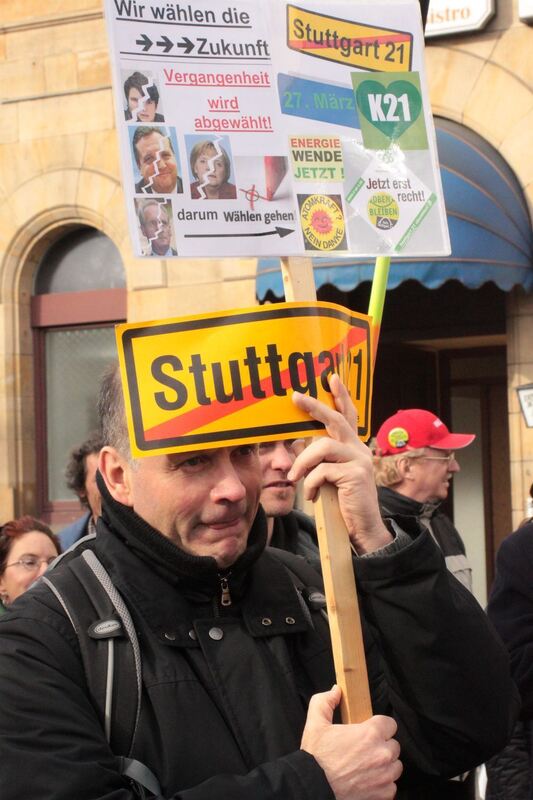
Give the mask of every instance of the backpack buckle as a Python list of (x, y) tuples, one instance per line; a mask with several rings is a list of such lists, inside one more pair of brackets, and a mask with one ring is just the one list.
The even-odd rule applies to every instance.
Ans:
[(116, 618), (112, 617), (110, 618), (98, 620), (89, 626), (88, 631), (89, 636), (95, 639), (107, 639), (123, 635), (123, 630), (122, 623)]

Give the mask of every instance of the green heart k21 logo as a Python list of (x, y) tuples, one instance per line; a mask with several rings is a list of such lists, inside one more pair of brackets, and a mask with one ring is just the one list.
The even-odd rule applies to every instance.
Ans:
[(387, 75), (388, 80), (382, 81), (361, 74), (352, 73), (352, 79), (365, 146), (371, 149), (380, 149), (388, 146), (391, 141), (402, 139), (400, 146), (404, 149), (424, 149), (428, 146), (423, 112), (423, 103), (418, 73), (415, 72), (396, 76)]

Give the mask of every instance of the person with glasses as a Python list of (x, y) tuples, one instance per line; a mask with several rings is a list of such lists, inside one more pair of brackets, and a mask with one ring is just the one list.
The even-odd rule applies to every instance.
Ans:
[(61, 547), (58, 539), (49, 527), (40, 521), (30, 516), (25, 516), (8, 522), (0, 528), (0, 599), (2, 607), (0, 613), (28, 589), (30, 585), (40, 577), (61, 552)]
[(400, 526), (406, 518), (415, 519), (419, 526), (428, 530), (443, 552), (448, 569), (471, 591), (472, 587), (471, 569), (462, 539), (449, 517), (440, 509), (440, 505), (447, 497), (453, 476), (461, 470), (454, 452), (470, 445), (475, 438), (475, 434), (451, 433), (445, 424), (434, 414), (426, 410), (413, 408), (399, 411), (383, 422), (372, 445), (374, 456), (374, 469), (381, 512), (384, 517), (394, 519)]
[[(439, 507), (448, 495), (451, 481), (460, 468), (454, 452), (470, 445), (475, 438), (474, 434), (454, 433), (432, 412), (422, 409), (413, 408), (399, 411), (384, 421), (371, 445), (374, 456), (374, 472), (382, 517), (393, 521), (406, 531), (428, 530), (442, 552), (448, 569), (468, 590), (472, 591), (472, 572), (462, 538), (450, 519)], [(473, 800), (475, 796), (475, 769), (449, 780), (441, 778), (438, 797)]]

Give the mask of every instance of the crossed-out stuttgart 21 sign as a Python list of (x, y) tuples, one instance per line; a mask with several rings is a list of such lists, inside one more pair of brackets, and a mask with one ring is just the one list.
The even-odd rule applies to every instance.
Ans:
[(135, 457), (279, 439), (323, 434), (323, 426), (298, 409), (291, 401), (293, 391), (306, 393), (332, 404), (327, 377), (336, 371), (348, 389), (358, 411), (360, 437), (369, 436), (371, 399), (370, 318), (330, 303), (284, 303), (286, 304), (150, 322), (118, 325), (116, 331), (132, 453)]

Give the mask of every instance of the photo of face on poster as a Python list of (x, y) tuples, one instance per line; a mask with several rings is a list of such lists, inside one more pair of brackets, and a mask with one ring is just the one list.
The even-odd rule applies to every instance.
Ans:
[(135, 187), (136, 194), (170, 194), (183, 192), (183, 184), (180, 175), (180, 168), (175, 129), (159, 126), (142, 125), (129, 127)]
[(177, 256), (177, 251), (175, 245), (175, 236), (172, 215), (172, 203), (164, 198), (154, 197), (150, 198), (135, 198), (135, 207), (139, 228), (140, 247), (143, 255), (160, 258)]
[(124, 97), (124, 116), (125, 120), (144, 124), (148, 124), (165, 122), (165, 117), (162, 108), (158, 86), (149, 71), (126, 72), (122, 70)]
[(228, 137), (220, 137), (206, 138), (202, 136), (186, 136), (186, 142), (189, 159), (191, 182), (190, 187), (191, 199), (218, 200), (237, 199), (237, 190), (235, 185), (232, 181), (232, 168), (231, 151)]

